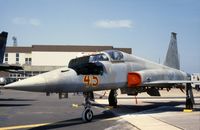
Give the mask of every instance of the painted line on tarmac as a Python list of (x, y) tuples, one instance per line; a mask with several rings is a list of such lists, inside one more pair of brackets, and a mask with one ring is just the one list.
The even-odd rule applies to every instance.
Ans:
[(30, 128), (43, 126), (51, 124), (52, 123), (42, 123), (40, 124), (36, 124), (24, 125), (12, 126), (4, 127), (0, 127), (0, 130), (10, 130), (21, 129)]
[[(4, 127), (0, 127), (0, 130), (9, 130), (24, 129), (36, 127), (39, 127), (49, 125), (54, 123), (39, 123), (41, 124), (36, 124), (24, 125), (12, 126)], [(117, 117), (112, 117), (114, 118), (102, 119), (105, 121), (109, 121), (118, 120), (121, 118)], [(62, 124), (61, 122), (60, 124)]]

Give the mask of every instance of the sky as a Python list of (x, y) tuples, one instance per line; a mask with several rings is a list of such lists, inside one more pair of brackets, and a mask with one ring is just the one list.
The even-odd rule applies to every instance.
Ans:
[(13, 36), (17, 37), (18, 46), (29, 46), (38, 44), (47, 45), (106, 45), (118, 47), (132, 48), (133, 54), (156, 62), (163, 62), (165, 57), (170, 39), (171, 32), (176, 32), (177, 34), (178, 46), (180, 55), (181, 67), (182, 70), (190, 73), (200, 73), (200, 0), (0, 0), (1, 5), (0, 12), (0, 31), (7, 31), (9, 34), (8, 41), (8, 45), (11, 46), (13, 42), (12, 39)]

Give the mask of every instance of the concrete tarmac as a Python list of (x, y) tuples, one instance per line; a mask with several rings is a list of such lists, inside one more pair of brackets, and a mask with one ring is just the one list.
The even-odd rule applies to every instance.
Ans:
[[(161, 90), (161, 96), (163, 97), (151, 97), (144, 93), (138, 95), (136, 101), (136, 98), (132, 96), (132, 97), (120, 94), (118, 96), (118, 103), (119, 107), (115, 109), (111, 109), (110, 111), (117, 116), (121, 117), (123, 119), (133, 125), (137, 128), (143, 130), (200, 130), (200, 92), (194, 91), (196, 90), (193, 91), (195, 98), (195, 103), (194, 107), (193, 112), (183, 112), (183, 111), (185, 107), (185, 93), (183, 93), (179, 90), (175, 89), (172, 89), (172, 90), (168, 92), (165, 90)], [(108, 104), (108, 103), (107, 99), (98, 99), (97, 102), (101, 104)], [(109, 95), (105, 95), (105, 97), (107, 96)]]
[[(84, 123), (81, 118), (81, 116), (83, 109), (82, 103), (84, 99), (82, 95), (69, 94), (69, 98), (65, 99), (59, 100), (57, 94), (53, 94), (49, 97), (45, 96), (45, 93), (38, 93), (26, 92), (10, 90), (1, 90), (0, 97), (0, 130), (5, 129), (28, 129), (32, 130), (37, 129), (57, 129), (62, 130), (71, 129), (86, 130), (90, 129), (101, 130), (122, 130), (153, 129), (155, 130), (161, 128), (157, 126), (163, 126), (161, 130), (168, 129), (184, 129), (189, 130), (191, 129), (200, 130), (200, 93), (195, 91), (196, 100), (195, 98), (196, 103), (195, 107), (194, 112), (188, 113), (183, 112), (185, 101), (185, 95), (178, 92), (181, 90), (176, 90), (168, 93), (163, 91), (161, 94), (164, 97), (149, 97), (146, 93), (138, 95), (137, 104), (136, 103), (135, 97), (127, 97), (129, 96), (118, 94), (118, 101), (119, 107), (114, 109), (109, 109), (107, 99), (108, 92), (105, 94), (105, 92), (97, 92), (96, 97), (96, 102), (92, 108), (94, 114), (94, 118), (92, 122), (88, 123)], [(99, 99), (100, 96), (106, 94), (102, 99)]]

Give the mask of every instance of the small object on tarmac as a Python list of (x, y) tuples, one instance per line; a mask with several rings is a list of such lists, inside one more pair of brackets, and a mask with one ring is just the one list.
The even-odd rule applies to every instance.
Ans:
[(106, 108), (105, 106), (106, 110), (111, 110), (115, 107), (111, 106), (106, 106)]
[(72, 104), (73, 109), (74, 108), (78, 108), (78, 104)]
[(193, 112), (193, 110), (191, 109), (184, 109), (183, 112)]

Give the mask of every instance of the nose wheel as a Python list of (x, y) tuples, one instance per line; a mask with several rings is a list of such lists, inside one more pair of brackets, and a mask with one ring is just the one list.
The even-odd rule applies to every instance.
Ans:
[(85, 93), (84, 95), (85, 99), (84, 110), (82, 113), (82, 120), (85, 122), (91, 122), (93, 118), (93, 111), (91, 110), (91, 106), (90, 97), (89, 93)]
[(82, 118), (84, 122), (91, 122), (93, 118), (93, 113), (91, 109), (89, 108), (85, 108), (85, 109), (82, 114)]

